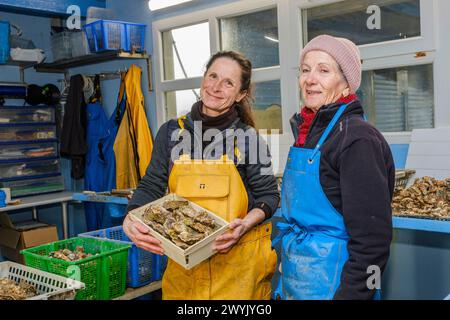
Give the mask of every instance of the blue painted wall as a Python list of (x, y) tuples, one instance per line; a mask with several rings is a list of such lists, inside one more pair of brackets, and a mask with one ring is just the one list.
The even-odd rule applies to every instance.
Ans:
[(22, 13), (28, 14), (31, 12), (36, 14), (47, 15), (54, 15), (56, 14), (61, 15), (66, 15), (67, 8), (71, 5), (78, 5), (80, 8), (82, 16), (86, 16), (87, 8), (91, 6), (100, 7), (105, 7), (106, 0), (79, 0), (75, 1), (71, 0), (0, 0), (0, 9), (7, 10), (13, 10), (17, 12)]

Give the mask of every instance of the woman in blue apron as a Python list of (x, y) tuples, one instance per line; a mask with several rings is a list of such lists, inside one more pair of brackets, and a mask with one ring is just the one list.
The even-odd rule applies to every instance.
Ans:
[(358, 48), (354, 43), (346, 39), (323, 35), (315, 38), (306, 45), (301, 53), (299, 82), (305, 107), (291, 121), (296, 139), (295, 145), (291, 147), (283, 177), (281, 211), (282, 221), (277, 224), (278, 235), (273, 244), (281, 240), (281, 252), (280, 277), (274, 295), (274, 299), (380, 299), (380, 277), (387, 263), (392, 235), (391, 201), (395, 179), (395, 170), (389, 146), (379, 131), (365, 121), (362, 107), (355, 93), (361, 83), (361, 62)]

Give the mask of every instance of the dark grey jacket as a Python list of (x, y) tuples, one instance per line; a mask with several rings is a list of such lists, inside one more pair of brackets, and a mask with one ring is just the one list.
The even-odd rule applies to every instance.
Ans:
[[(183, 148), (190, 151), (192, 159), (201, 159), (218, 158), (222, 154), (215, 154), (217, 150), (223, 149), (235, 163), (247, 191), (249, 200), (248, 210), (258, 207), (264, 211), (267, 219), (271, 217), (277, 208), (280, 198), (275, 178), (272, 172), (270, 155), (267, 146), (254, 129), (241, 122), (239, 118), (226, 130), (217, 132), (208, 144), (203, 143), (201, 129), (197, 130), (189, 113), (184, 121), (185, 130), (180, 131), (177, 120), (170, 120), (162, 125), (156, 136), (151, 161), (146, 172), (128, 205), (127, 211), (146, 204), (162, 197), (166, 193), (170, 172), (173, 164), (173, 160), (177, 159), (182, 152), (178, 152)], [(245, 139), (236, 139), (229, 129), (245, 130)], [(239, 150), (240, 159), (236, 156), (235, 145)], [(257, 146), (257, 151), (250, 146)]]

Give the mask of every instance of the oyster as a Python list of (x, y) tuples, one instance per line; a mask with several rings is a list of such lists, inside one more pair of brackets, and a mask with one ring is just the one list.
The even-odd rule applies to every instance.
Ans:
[(36, 296), (38, 295), (38, 291), (34, 286), (23, 280), (17, 283), (15, 281), (4, 278), (0, 280), (0, 300), (21, 300)]
[(175, 211), (178, 213), (182, 214), (187, 217), (193, 218), (198, 214), (195, 209), (188, 205), (180, 207)]
[(198, 212), (194, 207), (190, 206), (188, 201), (165, 201), (162, 206), (152, 205), (146, 208), (142, 216), (143, 222), (162, 235), (171, 241), (180, 248), (185, 249), (204, 238), (213, 232), (216, 225), (214, 220), (204, 211)]
[(144, 220), (149, 221), (153, 221), (162, 224), (164, 224), (168, 212), (162, 207), (160, 206), (155, 205), (148, 207), (145, 211), (143, 217)]
[(188, 201), (179, 201), (173, 200), (171, 201), (165, 201), (163, 205), (164, 208), (169, 211), (173, 211), (179, 208), (184, 206), (188, 206)]
[(414, 183), (408, 188), (395, 190), (394, 196), (392, 202), (392, 209), (394, 214), (398, 214), (429, 217), (450, 219), (450, 206), (448, 194), (448, 187), (450, 183), (450, 179), (440, 180), (430, 177), (425, 176), (425, 177), (415, 179)]
[(179, 239), (188, 244), (191, 245), (201, 240), (205, 237), (205, 234), (199, 233), (191, 229), (191, 231), (184, 231), (182, 232), (178, 235)]
[(215, 228), (215, 220), (210, 217), (207, 213), (206, 211), (203, 211), (194, 216), (194, 219), (195, 221), (208, 226), (212, 228)]
[(184, 224), (188, 226), (198, 232), (203, 233), (206, 235), (208, 235), (212, 233), (213, 229), (208, 226), (204, 225), (193, 220), (189, 218), (185, 218), (187, 219), (184, 219)]

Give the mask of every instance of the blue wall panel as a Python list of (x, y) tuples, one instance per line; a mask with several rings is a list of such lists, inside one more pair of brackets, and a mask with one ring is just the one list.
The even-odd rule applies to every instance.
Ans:
[(88, 7), (92, 6), (104, 8), (106, 4), (106, 0), (0, 0), (0, 9), (7, 10), (12, 10), (26, 14), (33, 13), (45, 15), (66, 15), (67, 8), (72, 5), (77, 5), (80, 7), (82, 16), (85, 16), (87, 12)]
[(394, 159), (395, 167), (397, 169), (404, 169), (406, 165), (407, 156), (409, 147), (409, 144), (391, 144), (390, 146), (392, 154)]

